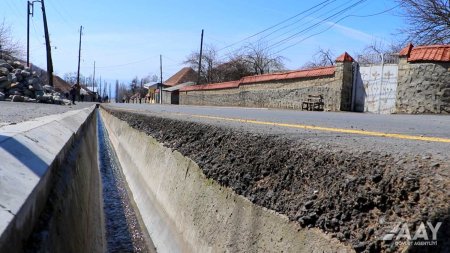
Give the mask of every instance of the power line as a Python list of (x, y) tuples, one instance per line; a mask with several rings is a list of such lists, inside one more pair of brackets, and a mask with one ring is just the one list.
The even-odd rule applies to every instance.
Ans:
[(295, 43), (280, 50), (273, 54), (274, 55), (275, 55), (298, 44), (314, 36), (316, 36), (325, 32), (329, 30), (337, 24), (343, 20), (350, 17), (355, 17), (359, 18), (370, 17), (380, 15), (388, 12), (393, 10), (401, 5), (402, 4), (398, 4), (398, 5), (383, 11), (377, 13), (364, 15), (353, 15), (353, 14), (343, 17), (335, 22), (327, 28), (317, 33), (311, 35)]
[[(333, 15), (330, 15), (318, 22), (312, 25), (307, 27), (301, 31), (296, 33), (290, 37), (293, 38), (286, 38), (262, 49), (263, 50), (267, 50), (271, 48), (276, 47), (280, 44), (281, 45), (285, 43), (295, 37), (299, 36), (300, 34), (308, 32), (310, 30), (312, 30), (327, 20), (333, 18), (338, 17), (343, 14), (350, 9), (368, 0), (361, 0), (356, 2), (348, 1), (343, 4), (341, 4), (326, 12), (321, 14), (315, 18), (302, 24), (300, 27), (304, 27), (306, 25), (329, 13), (339, 9), (344, 6), (347, 6), (347, 7), (337, 12), (334, 12)], [(308, 11), (319, 7), (319, 10), (315, 11), (316, 13), (324, 8), (322, 7), (328, 6), (330, 3), (327, 1), (323, 2), (318, 4), (319, 5), (314, 6), (307, 10), (301, 13), (308, 13)], [(295, 30), (299, 28), (299, 27), (294, 28), (296, 29), (292, 29), (282, 34), (277, 37), (278, 38)], [(294, 25), (297, 22), (293, 22), (288, 25), (284, 26), (284, 28)], [(234, 53), (242, 49), (240, 48), (234, 50), (229, 53), (230, 54)], [(218, 59), (223, 60), (228, 56), (223, 56)], [(292, 17), (284, 21), (291, 20), (296, 17)], [(273, 39), (269, 40), (269, 42), (275, 40)], [(347, 4), (352, 3), (352, 4), (348, 6)], [(283, 29), (277, 29), (278, 31)], [(298, 13), (296, 16), (299, 17)], [(281, 22), (277, 24), (278, 26)], [(261, 41), (260, 39), (256, 41)], [(275, 27), (275, 25), (271, 27)], [(304, 17), (300, 18), (303, 19)], [(308, 17), (310, 16), (305, 16)]]
[(34, 32), (36, 32), (32, 35), (34, 36), (36, 40), (38, 40), (39, 43), (45, 44), (45, 41), (41, 40), (43, 39), (41, 38), (36, 34), (38, 34), (34, 20), (35, 19), (31, 19)]
[(53, 2), (54, 1), (50, 1), (51, 4), (50, 4), (53, 10), (60, 16), (63, 21), (68, 27), (72, 29), (72, 28), (76, 26), (72, 24), (61, 14), (61, 13)]
[(287, 42), (300, 35), (318, 26), (326, 21), (330, 20), (330, 19), (340, 15), (355, 7), (360, 4), (367, 1), (368, 0), (361, 0), (331, 15), (326, 18), (321, 20), (306, 28), (294, 34), (275, 43), (266, 48), (267, 49), (273, 48), (277, 46)]
[(247, 37), (236, 42), (226, 46), (216, 51), (218, 52), (227, 48), (231, 47), (240, 43), (244, 41), (252, 38), (261, 34), (278, 26), (299, 16), (321, 5), (330, 1), (332, 0), (326, 0), (312, 7), (293, 16), (282, 21), (263, 30)]
[[(110, 68), (114, 68), (128, 66), (136, 64), (145, 62), (150, 60), (155, 59), (156, 56), (153, 56), (142, 59), (122, 64), (115, 65), (101, 66), (96, 66), (96, 68), (101, 69)], [(157, 55), (158, 57), (160, 56), (158, 55)]]
[[(352, 1), (348, 1), (331, 9), (332, 10), (327, 10), (323, 13), (320, 14), (314, 18), (311, 18), (311, 16), (308, 16), (309, 20), (303, 23), (299, 26), (294, 27), (294, 28), (287, 31), (277, 36), (279, 37), (283, 36), (297, 30), (298, 29), (304, 27), (309, 24), (323, 17), (327, 14), (335, 11)], [(273, 39), (269, 40), (267, 41), (269, 42), (275, 40)]]
[[(286, 28), (298, 23), (308, 17), (310, 16), (303, 16), (303, 17), (289, 24), (277, 29), (274, 31), (258, 39), (257, 41), (261, 41), (266, 38)], [(318, 11), (322, 10), (323, 8), (336, 1), (331, 1), (320, 7)], [(292, 31), (291, 29), (289, 32)], [(282, 34), (283, 35), (287, 33)], [(302, 24), (303, 25), (306, 23)]]

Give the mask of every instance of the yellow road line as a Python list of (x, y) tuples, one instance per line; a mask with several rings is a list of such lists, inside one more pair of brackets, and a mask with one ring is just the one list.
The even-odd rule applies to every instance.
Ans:
[(185, 115), (198, 118), (212, 119), (228, 121), (243, 123), (249, 123), (259, 125), (269, 125), (282, 127), (321, 131), (342, 133), (363, 135), (370, 136), (391, 138), (411, 140), (450, 143), (450, 138), (431, 137), (419, 136), (402, 134), (390, 133), (379, 132), (373, 131), (369, 131), (350, 129), (338, 128), (324, 127), (308, 125), (271, 122), (254, 120), (234, 118), (230, 118), (213, 116), (190, 114), (185, 114)]
[[(283, 123), (253, 120), (236, 118), (232, 118), (213, 116), (193, 114), (179, 113), (172, 113), (174, 114), (183, 115), (197, 118), (212, 119), (227, 121), (237, 122), (242, 123), (247, 123), (259, 125), (267, 125), (283, 127), (310, 130), (341, 133), (353, 134), (369, 136), (391, 138), (410, 140), (424, 141), (446, 143), (450, 143), (450, 139), (448, 138), (419, 136), (403, 134), (391, 133), (380, 132), (374, 131), (368, 131), (352, 129), (326, 127), (298, 124)], [(121, 110), (133, 112), (139, 111), (135, 109), (130, 109), (120, 108)]]

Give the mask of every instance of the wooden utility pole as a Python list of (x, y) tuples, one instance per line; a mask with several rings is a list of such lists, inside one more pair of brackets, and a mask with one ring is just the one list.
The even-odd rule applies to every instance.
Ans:
[(93, 73), (92, 88), (92, 92), (95, 93), (94, 89), (95, 83), (95, 66), (96, 62), (94, 60), (94, 69)]
[(202, 57), (203, 41), (204, 31), (202, 28), (201, 39), (200, 50), (199, 61), (198, 72), (197, 85), (200, 84), (201, 72), (201, 65)]
[(47, 72), (50, 86), (53, 86), (53, 66), (51, 52), (51, 48), (49, 35), (47, 21), (46, 15), (45, 6), (44, 0), (41, 0), (43, 17), (44, 27), (45, 38), (46, 42), (47, 60)]
[(98, 88), (98, 93), (100, 97), (100, 102), (102, 99), (102, 79), (100, 75), (99, 89), (100, 88), (99, 90)]
[(77, 89), (78, 89), (82, 88), (80, 86), (80, 67), (81, 51), (81, 42), (83, 26), (80, 26), (79, 44), (78, 61), (77, 76), (77, 80), (76, 85), (77, 83)]
[(29, 66), (30, 46), (30, 15), (32, 15), (31, 8), (30, 8), (32, 4), (30, 1), (27, 1), (27, 65), (29, 68), (30, 64)]
[(162, 64), (162, 55), (160, 55), (160, 90), (159, 88), (160, 96), (160, 104), (162, 104), (162, 93), (163, 95), (162, 91), (163, 85)]

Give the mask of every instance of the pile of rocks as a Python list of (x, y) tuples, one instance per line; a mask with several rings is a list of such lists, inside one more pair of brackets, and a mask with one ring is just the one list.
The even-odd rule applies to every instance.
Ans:
[(16, 61), (12, 58), (0, 59), (0, 101), (5, 100), (15, 102), (39, 102), (59, 104), (70, 104), (71, 102), (63, 97), (60, 93), (55, 91), (53, 87), (49, 85), (44, 85), (38, 74), (30, 69), (29, 67), (25, 67), (20, 61)]

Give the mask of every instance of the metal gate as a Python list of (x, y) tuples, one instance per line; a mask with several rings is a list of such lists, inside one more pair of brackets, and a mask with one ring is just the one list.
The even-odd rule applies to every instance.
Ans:
[(354, 67), (354, 71), (353, 108), (354, 111), (368, 112), (385, 114), (389, 114), (395, 112), (395, 106), (397, 91), (398, 63), (398, 55), (393, 54), (362, 56), (358, 57), (358, 62)]

